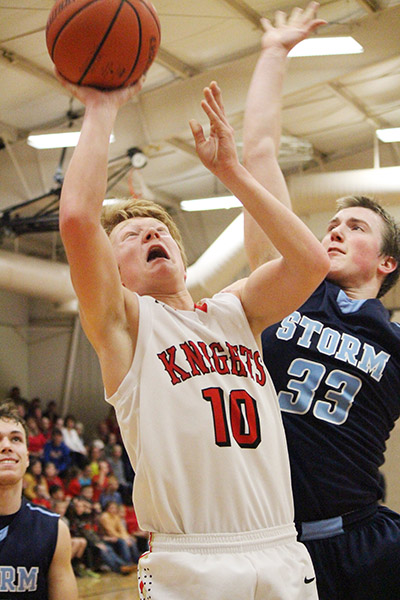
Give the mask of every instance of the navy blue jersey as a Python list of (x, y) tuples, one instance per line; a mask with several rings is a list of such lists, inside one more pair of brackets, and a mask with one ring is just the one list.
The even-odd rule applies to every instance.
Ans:
[(264, 360), (277, 390), (287, 437), (291, 465), (296, 521), (312, 521), (333, 517), (361, 508), (382, 498), (383, 483), (379, 468), (384, 461), (386, 442), (400, 412), (400, 325), (390, 322), (388, 312), (378, 299), (352, 300), (337, 286), (324, 281), (303, 306), (279, 323), (264, 331), (262, 337)]
[(23, 497), (21, 507), (9, 524), (0, 529), (0, 599), (23, 598), (42, 600), (48, 600), (47, 574), (55, 551), (57, 540), (59, 515), (53, 513), (42, 507), (31, 504)]

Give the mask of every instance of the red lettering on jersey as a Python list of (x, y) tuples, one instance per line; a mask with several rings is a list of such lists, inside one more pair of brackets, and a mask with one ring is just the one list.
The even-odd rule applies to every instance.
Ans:
[(246, 371), (245, 366), (240, 357), (238, 347), (237, 345), (232, 345), (226, 342), (226, 344), (230, 354), (231, 364), (231, 374), (236, 375), (243, 377), (248, 375)]
[(205, 362), (202, 354), (196, 345), (193, 341), (188, 341), (181, 344), (180, 345), (190, 366), (192, 372), (192, 376), (209, 373), (210, 369), (208, 367)]
[(175, 363), (175, 358), (177, 349), (173, 346), (158, 354), (157, 353), (158, 358), (162, 361), (166, 370), (170, 376), (172, 384), (175, 385), (191, 377), (190, 373), (187, 372)]

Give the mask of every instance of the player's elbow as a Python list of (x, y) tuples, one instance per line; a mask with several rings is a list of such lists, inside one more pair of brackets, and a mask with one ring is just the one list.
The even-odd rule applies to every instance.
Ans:
[(327, 275), (330, 269), (330, 260), (327, 252), (319, 242), (315, 249), (312, 253), (311, 260), (312, 260), (311, 264), (310, 275), (312, 279), (316, 281), (315, 288), (320, 284)]
[(260, 139), (251, 136), (243, 145), (243, 164), (250, 170), (253, 164), (265, 163), (272, 159), (276, 160), (276, 148), (272, 138), (270, 137), (264, 137)]

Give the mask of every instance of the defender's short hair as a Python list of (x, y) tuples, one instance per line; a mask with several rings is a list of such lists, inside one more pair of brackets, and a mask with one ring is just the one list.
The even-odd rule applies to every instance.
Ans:
[(186, 269), (188, 263), (181, 236), (178, 228), (169, 213), (161, 206), (151, 201), (140, 199), (129, 199), (122, 200), (104, 207), (102, 212), (101, 223), (109, 237), (114, 228), (120, 223), (131, 218), (142, 217), (149, 217), (154, 218), (166, 225), (172, 237), (178, 246)]
[(383, 224), (382, 236), (381, 255), (390, 256), (396, 260), (397, 266), (395, 270), (387, 275), (383, 281), (376, 297), (380, 298), (396, 284), (400, 274), (400, 231), (399, 226), (395, 220), (382, 206), (382, 205), (373, 198), (366, 196), (358, 196), (354, 195), (341, 198), (336, 201), (338, 210), (351, 207), (363, 207), (371, 210), (381, 217)]
[(21, 425), (25, 433), (25, 437), (26, 445), (28, 445), (28, 436), (29, 434), (25, 419), (19, 414), (18, 409), (15, 403), (11, 401), (6, 401), (0, 404), (0, 420), (11, 421)]

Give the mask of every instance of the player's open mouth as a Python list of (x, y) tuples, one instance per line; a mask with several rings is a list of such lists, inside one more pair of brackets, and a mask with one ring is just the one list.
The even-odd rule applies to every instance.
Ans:
[(149, 251), (148, 255), (147, 256), (147, 262), (150, 262), (158, 258), (162, 258), (169, 259), (169, 257), (166, 251), (160, 246), (153, 246)]
[(4, 459), (0, 460), (0, 464), (16, 464), (18, 462), (17, 459), (13, 459), (7, 458), (9, 459)]

